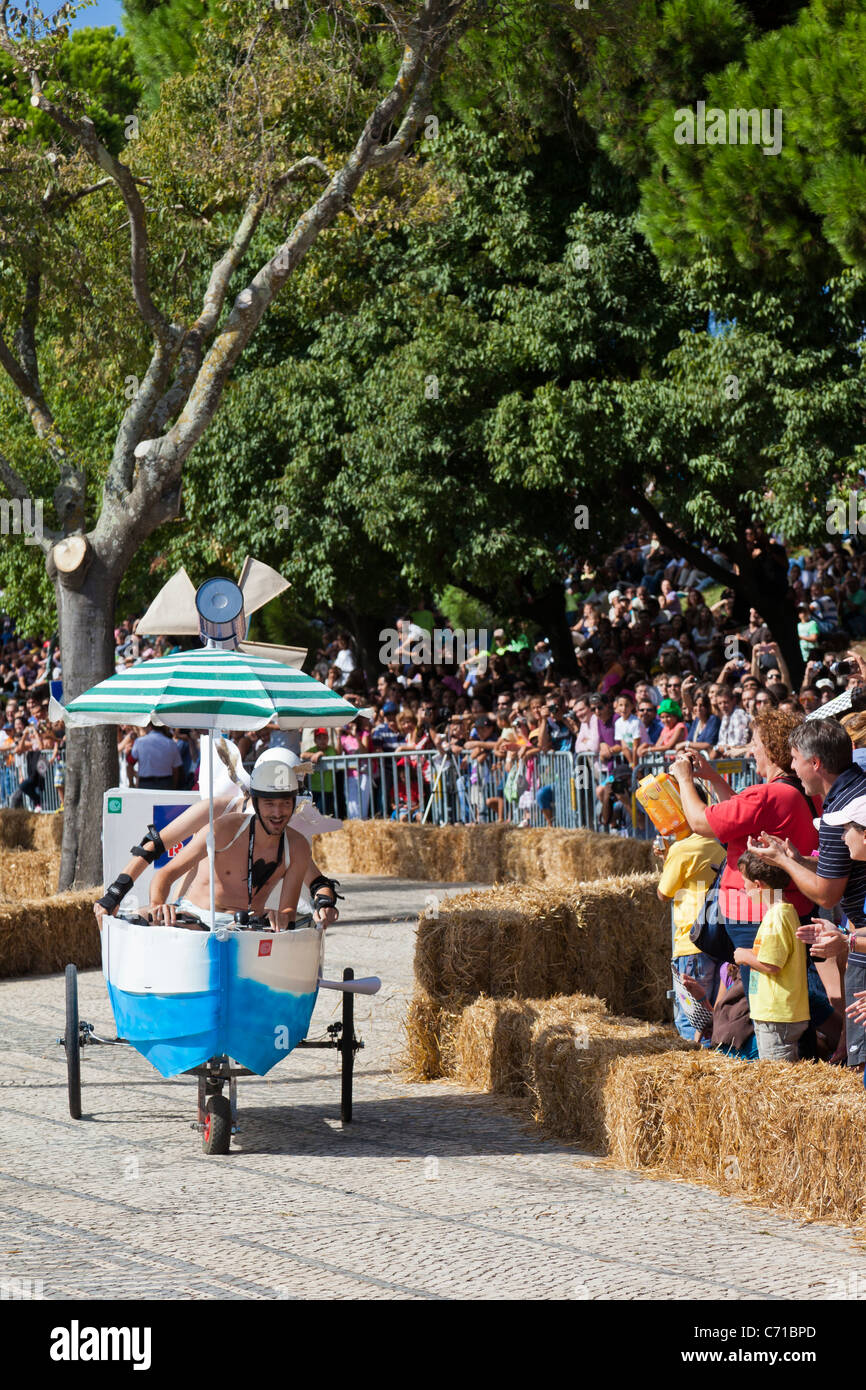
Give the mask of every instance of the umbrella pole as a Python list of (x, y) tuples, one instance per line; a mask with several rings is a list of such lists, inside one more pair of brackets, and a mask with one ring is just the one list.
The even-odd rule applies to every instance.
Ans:
[(210, 730), (208, 737), (209, 791), (209, 815), (207, 843), (207, 847), (209, 866), (209, 878), (211, 929), (215, 928), (215, 850), (214, 827), (213, 758), (213, 746), (214, 730)]

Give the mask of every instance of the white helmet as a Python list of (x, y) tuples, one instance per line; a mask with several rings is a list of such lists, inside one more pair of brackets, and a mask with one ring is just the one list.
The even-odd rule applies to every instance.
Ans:
[(288, 749), (275, 748), (264, 751), (257, 759), (250, 777), (250, 792), (253, 797), (262, 796), (273, 799), (284, 798), (297, 794), (299, 787), (298, 776), (296, 770), (301, 763), (301, 759)]

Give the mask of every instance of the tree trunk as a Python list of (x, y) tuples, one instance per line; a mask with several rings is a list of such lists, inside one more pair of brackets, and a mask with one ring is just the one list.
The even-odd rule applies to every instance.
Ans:
[(578, 672), (575, 648), (565, 609), (564, 586), (556, 584), (533, 598), (531, 606), (524, 606), (523, 613), (537, 622), (545, 629), (544, 634), (549, 641), (554, 658), (555, 669), (561, 676), (576, 677)]
[[(117, 730), (115, 725), (67, 731), (63, 835), (59, 891), (102, 884), (102, 812), (104, 791), (118, 782)], [(79, 590), (55, 580), (59, 624), (64, 704), (114, 672), (114, 610), (118, 581), (95, 556)]]
[(804, 675), (805, 667), (796, 631), (796, 611), (792, 611), (790, 602), (785, 599), (780, 599), (764, 590), (763, 594), (756, 592), (752, 602), (758, 610), (772, 634), (780, 649), (788, 668), (793, 686), (793, 694), (797, 695)]

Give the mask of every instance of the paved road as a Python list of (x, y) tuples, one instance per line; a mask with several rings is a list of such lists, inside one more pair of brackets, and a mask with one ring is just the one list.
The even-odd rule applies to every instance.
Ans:
[[(379, 973), (386, 983), (377, 999), (358, 999), (358, 1030), (367, 1043), (357, 1062), (355, 1125), (344, 1131), (338, 1123), (339, 1083), (332, 1053), (295, 1053), (267, 1079), (239, 1082), (242, 1130), (229, 1157), (206, 1158), (189, 1124), (195, 1117), (195, 1083), (188, 1078), (165, 1082), (130, 1048), (96, 1049), (84, 1055), (83, 1121), (71, 1121), (66, 1104), (64, 1052), (52, 1041), (62, 1029), (63, 976), (0, 982), (0, 1197), (0, 1281), (29, 1279), (45, 1298), (180, 1299), (693, 1299), (866, 1298), (866, 1259), (845, 1230), (789, 1221), (702, 1189), (598, 1168), (577, 1150), (539, 1138), (491, 1097), (463, 1093), (451, 1085), (410, 1086), (395, 1078), (390, 1064), (401, 1043), (401, 1021), (411, 986), (412, 923), (430, 892), (460, 891), (439, 885), (353, 878), (344, 925), (329, 933), (326, 974), (351, 964), (358, 973)], [(81, 977), (81, 1016), (114, 1033), (101, 973), (89, 971)], [(339, 995), (322, 993), (311, 1033), (338, 1015)], [(694, 1257), (696, 1235), (705, 1250), (703, 1263)]]

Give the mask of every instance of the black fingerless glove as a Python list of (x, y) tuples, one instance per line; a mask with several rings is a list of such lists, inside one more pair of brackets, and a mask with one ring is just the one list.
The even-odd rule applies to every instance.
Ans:
[(104, 895), (96, 902), (108, 912), (113, 914), (123, 899), (133, 886), (134, 880), (127, 874), (121, 874), (106, 890)]
[(315, 912), (325, 908), (329, 908), (337, 910), (336, 903), (336, 893), (332, 899), (320, 891), (315, 896), (313, 900), (313, 908)]

